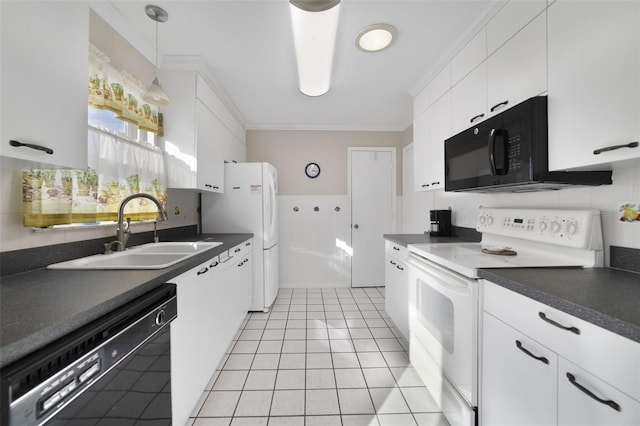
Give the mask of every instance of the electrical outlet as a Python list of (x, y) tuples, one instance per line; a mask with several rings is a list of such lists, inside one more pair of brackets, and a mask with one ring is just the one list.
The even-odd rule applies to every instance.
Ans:
[(462, 218), (463, 226), (468, 227), (469, 223), (469, 220), (467, 215), (465, 213)]

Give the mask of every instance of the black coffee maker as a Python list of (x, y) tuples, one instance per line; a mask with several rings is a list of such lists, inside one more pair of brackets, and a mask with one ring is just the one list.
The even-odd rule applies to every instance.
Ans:
[(451, 210), (430, 210), (430, 236), (452, 236), (451, 214)]

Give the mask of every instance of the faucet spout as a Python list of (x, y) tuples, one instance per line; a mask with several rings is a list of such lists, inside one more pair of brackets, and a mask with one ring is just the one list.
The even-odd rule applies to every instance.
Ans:
[(124, 210), (127, 204), (132, 200), (138, 198), (146, 198), (154, 202), (158, 209), (159, 215), (159, 220), (163, 221), (168, 220), (168, 216), (161, 203), (157, 198), (149, 194), (143, 193), (137, 193), (128, 196), (121, 201), (118, 211), (118, 222), (116, 228), (116, 236), (119, 243), (117, 246), (117, 251), (124, 251), (126, 244), (131, 233), (129, 220), (127, 220), (127, 225), (124, 224)]

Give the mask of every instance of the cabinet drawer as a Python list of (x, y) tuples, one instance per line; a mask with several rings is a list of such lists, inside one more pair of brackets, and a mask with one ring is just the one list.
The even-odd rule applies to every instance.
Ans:
[(484, 295), (484, 310), (488, 312), (567, 359), (614, 386), (636, 399), (640, 399), (640, 344), (570, 315), (482, 279)]
[(229, 249), (228, 254), (229, 256), (236, 257), (246, 257), (247, 254), (251, 252), (253, 247), (253, 243), (252, 240), (248, 240)]
[(401, 261), (405, 262), (408, 258), (408, 252), (407, 247), (401, 245), (397, 243), (391, 241), (385, 240), (385, 253)]
[(640, 420), (640, 403), (619, 390), (613, 387), (572, 363), (560, 357), (559, 367), (558, 386), (558, 425), (606, 425), (627, 426), (638, 425)]

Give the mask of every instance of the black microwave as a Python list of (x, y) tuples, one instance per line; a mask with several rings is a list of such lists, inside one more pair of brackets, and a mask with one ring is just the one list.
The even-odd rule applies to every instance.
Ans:
[(564, 171), (552, 172), (548, 171), (547, 96), (538, 96), (529, 99), (450, 138), (445, 141), (445, 191), (506, 192), (522, 192), (558, 189), (572, 185), (594, 185), (611, 184), (611, 171)]

